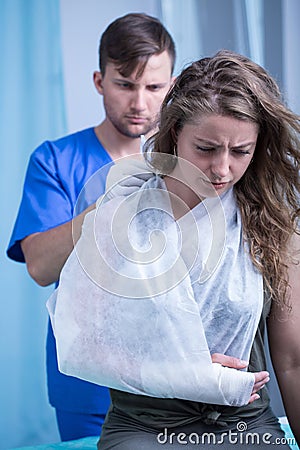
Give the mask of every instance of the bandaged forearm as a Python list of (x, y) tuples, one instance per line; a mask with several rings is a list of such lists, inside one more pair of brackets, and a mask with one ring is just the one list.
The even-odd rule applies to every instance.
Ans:
[[(189, 270), (179, 248), (177, 225), (172, 216), (165, 196), (150, 182), (153, 189), (147, 191), (147, 186), (141, 190), (142, 196), (118, 197), (99, 205), (97, 209), (86, 216), (81, 237), (63, 269), (59, 286), (48, 302), (48, 307), (56, 339), (59, 368), (63, 373), (118, 390), (161, 398), (177, 398), (209, 403), (240, 406), (248, 403), (254, 383), (254, 374), (223, 367), (212, 363), (198, 304), (195, 298), (189, 275)], [(193, 234), (193, 223), (187, 229), (189, 235)], [(195, 250), (193, 241), (188, 256)], [(180, 238), (186, 238), (184, 230)]]

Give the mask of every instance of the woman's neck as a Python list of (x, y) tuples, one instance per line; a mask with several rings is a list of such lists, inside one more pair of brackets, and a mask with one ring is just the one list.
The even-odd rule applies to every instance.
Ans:
[(202, 200), (193, 190), (184, 183), (178, 180), (171, 176), (165, 176), (164, 179), (167, 189), (170, 195), (170, 199), (173, 212), (174, 216), (176, 220), (183, 216), (199, 204)]

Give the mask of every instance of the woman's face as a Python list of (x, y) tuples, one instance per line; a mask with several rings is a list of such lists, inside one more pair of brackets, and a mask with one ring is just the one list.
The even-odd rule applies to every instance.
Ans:
[[(203, 187), (208, 186), (212, 192), (211, 185), (219, 195), (226, 191), (239, 181), (246, 171), (252, 159), (256, 145), (258, 134), (258, 125), (249, 121), (239, 120), (228, 116), (212, 115), (204, 115), (195, 124), (186, 124), (178, 135), (177, 146), (177, 152), (179, 159), (177, 166), (183, 181), (187, 182), (192, 188), (200, 184), (203, 191)], [(195, 166), (196, 170), (189, 170), (184, 163), (184, 160)]]

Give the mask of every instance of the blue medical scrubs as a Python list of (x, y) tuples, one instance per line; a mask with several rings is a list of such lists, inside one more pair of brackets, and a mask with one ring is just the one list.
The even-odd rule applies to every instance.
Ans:
[[(89, 128), (62, 138), (52, 142), (46, 141), (35, 150), (31, 156), (27, 170), (22, 198), (18, 214), (7, 252), (8, 256), (15, 261), (24, 262), (24, 256), (20, 244), (22, 239), (31, 234), (45, 231), (69, 221), (97, 199), (104, 192), (107, 173), (113, 163), (111, 158), (97, 138), (93, 128)], [(94, 427), (87, 424), (87, 431), (84, 424), (82, 431), (79, 424), (73, 423), (71, 417), (65, 430), (60, 429), (62, 439), (74, 439), (90, 435), (100, 435), (101, 425), (110, 403), (109, 389), (62, 374), (58, 371), (55, 341), (50, 322), (47, 339), (47, 369), (49, 402), (60, 412), (58, 422), (60, 423), (61, 413), (75, 413), (82, 423), (80, 416), (85, 417), (90, 415)], [(95, 415), (100, 417), (95, 421)]]

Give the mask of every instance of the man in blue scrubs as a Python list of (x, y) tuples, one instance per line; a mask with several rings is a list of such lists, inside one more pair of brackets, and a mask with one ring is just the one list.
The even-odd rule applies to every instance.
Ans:
[[(100, 70), (94, 73), (94, 85), (103, 98), (106, 116), (102, 123), (95, 127), (86, 129), (52, 142), (45, 141), (32, 154), (28, 166), (20, 208), (7, 252), (8, 256), (14, 260), (26, 263), (29, 274), (41, 286), (58, 283), (60, 272), (76, 241), (79, 237), (84, 216), (92, 208), (95, 201), (104, 191), (105, 179), (109, 168), (119, 157), (139, 153), (141, 135), (149, 136), (154, 132), (161, 103), (171, 84), (175, 57), (174, 43), (168, 32), (157, 19), (143, 14), (129, 14), (112, 22), (102, 35), (99, 48)], [(55, 339), (49, 322), (47, 341), (47, 371), (49, 400), (56, 410), (57, 422), (62, 440), (78, 439), (87, 436), (99, 436), (110, 401), (108, 389), (59, 373), (57, 365)], [(83, 194), (79, 195), (86, 183), (91, 180)]]

